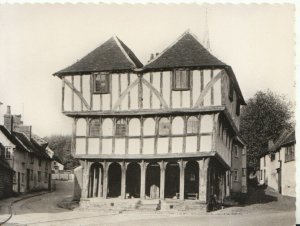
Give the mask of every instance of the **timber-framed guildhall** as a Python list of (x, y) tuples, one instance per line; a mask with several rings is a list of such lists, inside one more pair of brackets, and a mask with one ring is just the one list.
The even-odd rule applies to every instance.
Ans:
[(239, 120), (240, 108), (245, 102), (235, 76), (231, 67), (220, 61), (204, 48), (192, 33), (186, 32), (171, 45), (159, 54), (152, 56), (150, 61), (144, 66), (130, 49), (117, 37), (113, 37), (74, 64), (54, 74), (62, 80), (62, 112), (73, 119), (72, 147), (73, 155), (81, 161), (81, 169), (76, 173), (77, 189), (82, 200), (104, 199), (117, 197), (123, 199), (176, 199), (180, 200), (193, 199), (206, 204), (211, 196), (215, 196), (220, 202), (233, 192), (246, 192), (246, 148), (239, 134)]

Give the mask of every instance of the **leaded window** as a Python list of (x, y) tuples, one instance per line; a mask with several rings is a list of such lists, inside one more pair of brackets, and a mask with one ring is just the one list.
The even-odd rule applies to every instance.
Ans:
[(188, 70), (175, 70), (173, 74), (173, 90), (189, 90), (190, 88), (190, 71)]
[(93, 119), (92, 121), (91, 119), (90, 126), (90, 136), (100, 136), (100, 120), (98, 119)]
[(121, 137), (126, 135), (126, 123), (125, 119), (119, 119), (116, 123), (116, 136), (120, 136), (118, 137), (122, 136)]
[(105, 94), (109, 93), (110, 91), (109, 86), (110, 88), (109, 75), (108, 73), (101, 73), (99, 74), (94, 74), (94, 84), (93, 91), (94, 93)]

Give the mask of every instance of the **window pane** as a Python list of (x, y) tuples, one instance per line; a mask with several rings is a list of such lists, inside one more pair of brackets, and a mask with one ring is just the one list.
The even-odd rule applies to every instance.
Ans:
[(159, 124), (159, 134), (162, 135), (169, 135), (170, 128), (170, 124), (169, 119), (165, 118), (161, 118), (163, 119), (160, 119)]
[(90, 136), (100, 136), (100, 120), (98, 119), (94, 119), (96, 120), (92, 120), (90, 126)]
[(94, 81), (94, 92), (103, 93), (108, 93), (109, 91), (109, 74), (97, 74), (96, 76), (95, 74)]
[(116, 136), (125, 136), (126, 134), (126, 121), (123, 119), (121, 119), (117, 121), (116, 128)]
[(193, 133), (197, 133), (198, 123), (199, 125), (199, 121), (196, 117), (192, 116), (194, 117), (190, 117), (188, 120), (187, 125), (187, 132), (188, 134)]

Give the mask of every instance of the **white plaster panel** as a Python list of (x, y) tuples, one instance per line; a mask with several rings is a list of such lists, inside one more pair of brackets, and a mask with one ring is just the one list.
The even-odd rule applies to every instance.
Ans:
[(154, 138), (144, 138), (143, 141), (143, 154), (154, 154)]
[(93, 110), (100, 110), (100, 94), (93, 94)]
[(102, 94), (102, 102), (103, 100), (102, 105), (102, 110), (110, 110), (110, 95), (112, 94)]
[(90, 87), (91, 89), (90, 84), (90, 75), (83, 75), (82, 78), (83, 95), (84, 98), (89, 105), (90, 103)]
[(88, 154), (99, 154), (99, 138), (88, 138)]
[(190, 136), (186, 137), (186, 153), (192, 153), (197, 152), (197, 136)]
[(192, 91), (188, 90), (190, 91), (182, 91), (182, 107), (185, 108), (190, 108), (190, 92)]
[(179, 117), (175, 117), (173, 120), (172, 125), (172, 133), (175, 134), (183, 134), (184, 130), (183, 132), (184, 128), (184, 122), (183, 118), (178, 116)]
[(183, 138), (181, 137), (173, 137), (172, 140), (172, 148), (171, 152), (174, 153), (182, 153), (183, 151), (182, 152), (183, 142)]
[(132, 118), (131, 120), (130, 118), (129, 125), (129, 136), (140, 136), (140, 128), (141, 130), (140, 120), (136, 118)]
[(125, 154), (125, 138), (116, 138), (115, 141), (115, 154)]
[(170, 103), (170, 92), (171, 86), (170, 82), (171, 72), (167, 71), (169, 72), (163, 72), (163, 92), (162, 94), (164, 99), (169, 106)]
[(147, 118), (144, 122), (143, 131), (144, 129), (144, 134), (145, 136), (150, 135), (154, 135), (155, 133), (155, 123), (154, 119), (150, 118)]
[[(150, 109), (150, 89), (146, 86), (143, 84), (142, 83), (143, 89), (143, 109)], [(154, 95), (152, 92), (152, 96)]]
[(82, 118), (77, 120), (76, 133), (77, 136), (86, 136), (86, 128), (87, 124), (85, 119)]
[(212, 132), (213, 128), (213, 119), (211, 115), (203, 115), (201, 118), (201, 131), (199, 132), (203, 133), (207, 133)]
[(211, 135), (206, 135), (208, 136), (201, 136), (200, 149), (201, 152), (210, 152), (212, 148), (211, 149), (212, 145), (212, 140)]
[(138, 109), (138, 84), (132, 88), (130, 92), (131, 102), (131, 109)]
[(140, 152), (140, 140), (138, 139), (134, 139), (130, 138), (129, 141), (128, 153), (131, 154), (139, 154)]
[(76, 154), (86, 154), (86, 139), (84, 138), (76, 138)]
[[(121, 93), (122, 93), (127, 89), (128, 85), (128, 83), (127, 74), (121, 74)], [(128, 110), (128, 96), (126, 96), (123, 100), (121, 104), (121, 109), (124, 110)]]
[[(203, 75), (204, 73), (204, 88), (205, 88), (211, 79), (211, 71), (209, 70), (204, 70), (203, 73), (204, 71)], [(210, 106), (211, 104), (211, 89), (209, 89), (209, 90), (205, 96), (204, 99), (204, 106)]]
[(168, 153), (168, 146), (169, 138), (158, 138), (158, 142), (157, 151), (158, 154), (164, 154)]
[(200, 90), (201, 86), (199, 85), (201, 85), (200, 72), (199, 70), (194, 70), (193, 73), (193, 106), (194, 106), (200, 94)]
[(64, 106), (64, 110), (67, 111), (71, 111), (72, 94), (72, 92), (69, 86), (65, 85), (65, 91)]
[(180, 91), (172, 91), (172, 108), (180, 108)]
[(214, 105), (221, 105), (221, 97), (222, 99), (221, 92), (221, 79), (219, 79), (214, 85)]
[(102, 139), (102, 154), (112, 154), (112, 139)]
[(111, 77), (111, 83), (112, 81), (111, 87), (112, 91), (111, 89), (112, 100), (113, 106), (114, 106), (116, 102), (119, 98), (118, 87), (118, 74), (112, 74)]
[(107, 118), (103, 120), (102, 127), (102, 132), (103, 136), (112, 136), (113, 124), (112, 120), (109, 118)]

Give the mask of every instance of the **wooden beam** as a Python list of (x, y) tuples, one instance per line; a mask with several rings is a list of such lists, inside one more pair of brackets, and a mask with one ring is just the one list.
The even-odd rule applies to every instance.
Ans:
[(109, 95), (110, 101), (110, 109), (112, 109), (112, 103), (113, 105), (112, 100), (112, 75), (110, 72), (109, 77), (109, 85), (110, 91)]
[[(81, 74), (80, 77), (80, 94), (83, 95), (83, 79)], [(83, 101), (80, 101), (81, 107), (81, 111), (83, 111)]]
[[(154, 108), (153, 107), (153, 100), (151, 99), (153, 99), (152, 95), (152, 91), (150, 88), (150, 109)], [(154, 73), (150, 72), (150, 83), (152, 86), (153, 82), (153, 74)]]
[[(120, 98), (121, 94), (121, 74), (118, 74), (118, 98)], [(121, 103), (119, 106), (119, 109), (121, 109)]]
[(143, 130), (144, 126), (144, 120), (143, 116), (141, 116), (140, 121), (141, 126), (140, 127), (140, 154), (143, 154), (143, 150), (144, 142), (143, 144), (144, 134), (144, 128)]
[(173, 135), (172, 131), (172, 127), (173, 117), (171, 116), (169, 116), (169, 133), (168, 148), (168, 153), (171, 153), (172, 151), (172, 135)]
[(201, 136), (200, 134), (201, 132), (201, 115), (198, 115), (198, 120), (199, 120), (197, 129), (198, 133), (197, 140), (197, 152), (200, 152)]
[[(160, 94), (163, 98), (163, 72), (160, 72)], [(160, 101), (160, 108), (162, 108), (162, 104)]]
[(126, 96), (130, 91), (132, 89), (139, 83), (139, 79), (137, 79), (124, 91), (123, 91), (119, 99), (117, 100), (112, 109), (114, 111), (116, 111), (118, 107)]
[(90, 123), (90, 119), (88, 118), (86, 118), (86, 147), (85, 145), (86, 150), (85, 151), (87, 155), (88, 153), (88, 145), (89, 147), (88, 140), (89, 135)]
[(169, 108), (166, 102), (162, 96), (160, 94), (149, 82), (142, 78), (141, 77), (142, 83), (144, 83), (150, 90), (154, 91), (153, 92), (157, 97), (160, 101), (164, 109), (165, 108)]
[(220, 79), (221, 79), (222, 75), (222, 72), (219, 73), (215, 76), (217, 77), (215, 77), (208, 83), (204, 89), (200, 94), (200, 95), (197, 100), (195, 106), (194, 104), (194, 108), (196, 108), (200, 106), (204, 99), (204, 98), (213, 85)]
[[(74, 110), (74, 90), (72, 89), (71, 104), (71, 108), (73, 112)], [(74, 76), (71, 76), (72, 87), (73, 86), (74, 88)]]
[(65, 85), (66, 85), (73, 90), (74, 90), (75, 94), (77, 95), (86, 107), (87, 109), (91, 109), (90, 105), (89, 105), (80, 92), (73, 86), (72, 85), (69, 81), (65, 79), (64, 81)]
[(71, 152), (73, 155), (73, 156), (75, 155), (76, 147), (76, 132), (77, 122), (77, 118), (75, 118), (73, 119), (72, 132), (72, 141)]
[[(131, 100), (130, 91), (128, 94), (128, 109), (132, 108), (131, 107)], [(127, 87), (131, 86), (130, 85), (130, 79), (131, 81), (130, 77), (130, 73), (128, 73), (127, 76), (128, 86)]]
[(65, 79), (66, 81), (65, 77), (62, 77), (62, 104), (61, 108), (63, 112), (64, 110), (64, 106), (65, 92)]
[(169, 96), (170, 100), (170, 101), (169, 105), (171, 109), (173, 105), (172, 104), (172, 98), (173, 86), (173, 82), (174, 72), (172, 71), (170, 71), (170, 98)]
[(183, 143), (182, 152), (185, 153), (186, 151), (186, 144), (187, 130), (187, 116), (185, 116), (187, 115), (183, 116), (184, 124), (183, 139)]
[(157, 117), (155, 117), (155, 132), (154, 147), (154, 153), (156, 156), (157, 152), (158, 141), (159, 131), (159, 118)]
[(190, 80), (189, 78), (190, 86), (190, 107), (194, 106), (193, 105), (193, 72), (191, 69), (190, 74)]
[(179, 91), (180, 93), (180, 107), (182, 107), (183, 103), (183, 91)]
[(138, 85), (138, 108), (141, 109), (143, 108), (143, 102), (142, 97), (143, 97), (142, 82), (142, 75), (138, 75), (138, 82), (139, 80)]
[(94, 75), (92, 73), (90, 76), (90, 110), (94, 109), (93, 108), (93, 87), (94, 89), (93, 84), (93, 79)]
[(102, 148), (103, 142), (102, 144), (103, 134), (103, 128), (102, 130), (103, 119), (101, 116), (100, 119), (99, 118), (100, 122), (99, 139), (99, 153), (102, 154)]
[(115, 146), (116, 132), (116, 123), (117, 119), (115, 118), (113, 118), (113, 131), (112, 146), (112, 154), (116, 153), (115, 152)]
[(125, 154), (128, 154), (129, 140), (129, 125), (130, 121), (129, 118), (126, 117), (125, 119), (126, 125), (125, 140)]
[[(214, 88), (212, 85), (211, 90), (211, 105), (214, 105)], [(213, 77), (214, 70), (211, 70), (211, 77), (210, 75), (212, 81)]]

